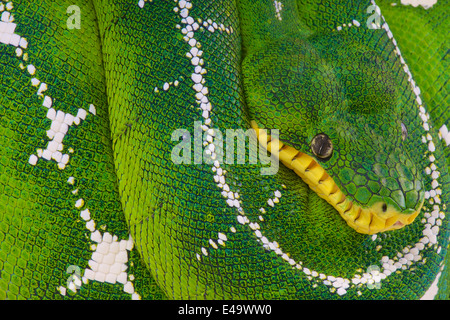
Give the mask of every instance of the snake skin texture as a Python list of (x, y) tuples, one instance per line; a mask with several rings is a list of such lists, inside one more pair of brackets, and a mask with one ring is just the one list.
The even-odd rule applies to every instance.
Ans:
[[(15, 0), (0, 2), (0, 299), (441, 299), (449, 299), (448, 245), (449, 241), (450, 166), (450, 118), (448, 90), (448, 1), (440, 1), (428, 8), (386, 1), (249, 1), (77, 0)], [(265, 151), (253, 162), (249, 154), (240, 155), (229, 135), (249, 130), (256, 114), (248, 102), (249, 89), (243, 82), (243, 60), (251, 53), (248, 44), (265, 47), (268, 39), (254, 26), (272, 26), (268, 21), (279, 21), (282, 32), (295, 31), (295, 39), (319, 36), (351, 39), (376, 52), (399, 87), (400, 117), (409, 132), (404, 144), (423, 179), (424, 208), (414, 222), (401, 229), (372, 235), (360, 234), (348, 226), (335, 209), (308, 187), (293, 171), (280, 164), (275, 174), (262, 174), (274, 164)], [(351, 145), (344, 150), (349, 154), (330, 175), (340, 176), (373, 147), (369, 140), (355, 146), (356, 159)], [(266, 117), (282, 137), (291, 127), (285, 120), (291, 111), (281, 110)], [(274, 50), (271, 58), (281, 75), (287, 69), (288, 61)], [(304, 92), (315, 98), (325, 85), (317, 78), (316, 89)], [(277, 32), (270, 41), (291, 48)], [(395, 167), (397, 156), (380, 155), (381, 159)], [(298, 16), (298, 29), (292, 31), (289, 16)], [(342, 55), (335, 61), (350, 66), (350, 57)], [(353, 176), (349, 183), (361, 189), (364, 184)], [(382, 102), (364, 104), (364, 108), (383, 108)], [(385, 132), (380, 143), (389, 143), (394, 136)], [(305, 114), (299, 127), (307, 126), (309, 119)], [(327, 114), (330, 120), (340, 115), (332, 110)], [(321, 56), (330, 54), (324, 41)], [(269, 78), (262, 78), (261, 86), (270, 86)], [(182, 164), (174, 161), (182, 149)], [(265, 95), (260, 100), (270, 102), (273, 96)], [(354, 81), (356, 96), (360, 82)]]

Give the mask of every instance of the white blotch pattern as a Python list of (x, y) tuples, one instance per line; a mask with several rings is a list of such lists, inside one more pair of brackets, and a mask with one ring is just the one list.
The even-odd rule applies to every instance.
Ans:
[[(432, 248), (438, 252), (441, 250), (437, 240), (439, 229), (445, 216), (440, 207), (441, 202), (440, 195), (442, 191), (439, 187), (438, 179), (440, 174), (435, 163), (435, 158), (434, 154), (435, 148), (435, 144), (432, 136), (428, 133), (430, 126), (428, 122), (430, 116), (426, 111), (420, 96), (420, 88), (416, 85), (408, 66), (403, 58), (391, 31), (382, 14), (381, 18), (383, 22), (382, 27), (395, 47), (395, 52), (398, 56), (404, 71), (407, 75), (411, 88), (414, 93), (419, 110), (419, 115), (422, 121), (422, 125), (425, 132), (422, 138), (422, 142), (427, 145), (428, 151), (426, 155), (429, 161), (429, 165), (425, 169), (426, 174), (430, 175), (433, 180), (431, 184), (432, 190), (425, 192), (425, 198), (428, 199), (429, 207), (425, 203), (423, 208), (424, 218), (420, 221), (424, 224), (424, 228), (422, 232), (423, 236), (418, 243), (406, 247), (394, 257), (383, 256), (381, 260), (383, 268), (382, 273), (388, 276), (400, 269), (405, 270), (415, 262), (420, 261), (427, 263), (422, 258), (421, 251), (427, 248)], [(381, 13), (378, 6), (376, 11)], [(371, 4), (376, 5), (373, 0)]]
[[(190, 62), (194, 70), (190, 77), (195, 95), (196, 102), (201, 111), (203, 120), (202, 129), (206, 134), (206, 140), (203, 145), (205, 148), (205, 153), (214, 160), (212, 170), (214, 174), (213, 178), (217, 185), (222, 191), (221, 193), (226, 200), (228, 206), (237, 208), (240, 211), (242, 211), (239, 193), (231, 191), (229, 186), (226, 182), (225, 177), (226, 172), (217, 160), (216, 146), (214, 143), (215, 134), (212, 126), (210, 115), (213, 107), (209, 99), (209, 90), (206, 84), (205, 76), (208, 70), (204, 66), (203, 52), (201, 43), (195, 37), (195, 32), (203, 32), (207, 31), (213, 33), (217, 31), (223, 33), (230, 34), (234, 32), (233, 28), (209, 19), (196, 19), (189, 14), (192, 7), (192, 2), (183, 0), (175, 0), (176, 5), (172, 10), (179, 15), (181, 19), (180, 23), (175, 26), (182, 33), (184, 41), (189, 44), (190, 48), (186, 55)], [(218, 232), (217, 238), (209, 239), (209, 246), (214, 249), (224, 246), (228, 238), (224, 233)], [(201, 253), (196, 254), (198, 260), (201, 260), (201, 255), (208, 256), (208, 249), (202, 246)], [(170, 90), (171, 82), (166, 82), (163, 86), (164, 91)], [(160, 92), (159, 88), (155, 88), (155, 92)]]
[(345, 23), (341, 25), (336, 27), (336, 30), (339, 31), (343, 30), (343, 28), (349, 28), (353, 26), (358, 27), (360, 27), (360, 22), (354, 19), (353, 18), (352, 22), (348, 23)]
[(21, 50), (27, 48), (27, 41), (19, 35), (15, 33), (16, 23), (14, 23), (14, 17), (10, 12), (13, 8), (12, 2), (8, 2), (6, 6), (2, 3), (0, 3), (0, 11), (1, 15), (0, 22), (0, 42), (7, 45), (11, 45)]
[[(30, 59), (25, 51), (28, 47), (28, 43), (27, 39), (15, 33), (17, 25), (14, 21), (14, 15), (10, 12), (13, 8), (13, 3), (9, 2), (5, 5), (0, 2), (1, 21), (0, 22), (0, 42), (4, 44), (16, 47), (16, 56), (22, 59), (19, 65), (20, 68), (27, 71), (31, 78), (31, 85), (37, 88), (36, 93), (38, 97), (43, 100), (42, 105), (48, 109), (46, 117), (52, 121), (50, 129), (46, 131), (50, 141), (45, 149), (37, 149), (35, 154), (31, 155), (29, 159), (29, 164), (36, 165), (40, 157), (46, 160), (54, 160), (58, 165), (58, 169), (64, 169), (69, 160), (69, 154), (62, 152), (64, 147), (62, 142), (70, 126), (74, 124), (77, 125), (86, 118), (86, 112), (83, 108), (78, 109), (78, 113), (76, 116), (56, 110), (52, 108), (53, 102), (52, 97), (43, 94), (48, 89), (48, 85), (38, 79), (35, 75), (37, 70), (35, 66), (26, 62)], [(95, 114), (95, 107), (91, 104), (90, 109), (91, 113)]]
[[(210, 115), (213, 107), (209, 100), (209, 90), (205, 83), (204, 75), (208, 72), (204, 67), (203, 53), (200, 42), (195, 37), (195, 31), (208, 31), (212, 33), (217, 30), (220, 32), (230, 34), (234, 32), (233, 27), (227, 27), (211, 20), (195, 19), (188, 14), (193, 5), (188, 1), (178, 1), (178, 6), (174, 7), (174, 12), (180, 13), (182, 26), (178, 25), (176, 26), (184, 36), (183, 39), (191, 46), (190, 50), (186, 53), (186, 57), (190, 59), (191, 63), (194, 68), (194, 73), (191, 74), (192, 86), (195, 92), (196, 102), (200, 107), (204, 121), (202, 129), (206, 134), (206, 141), (204, 142), (205, 152), (214, 161), (211, 169), (214, 174), (213, 178), (216, 183), (217, 187), (221, 189), (221, 193), (229, 207), (233, 207), (237, 209), (239, 213), (236, 220), (242, 225), (248, 224), (254, 232), (258, 239), (258, 241), (262, 241), (263, 245), (269, 245), (267, 239), (260, 233), (258, 223), (251, 223), (245, 215), (243, 208), (241, 207), (240, 194), (232, 191), (227, 183), (225, 178), (226, 172), (217, 160), (216, 147), (214, 143), (214, 139), (215, 135), (212, 126)], [(216, 249), (220, 247), (218, 245), (224, 246), (228, 239), (224, 233), (218, 233), (217, 239), (209, 239), (209, 244), (211, 248)], [(274, 199), (268, 199), (268, 204), (272, 206), (279, 202), (280, 192), (276, 191)], [(208, 257), (208, 248), (202, 247), (201, 252), (196, 255), (197, 259), (201, 261), (201, 254)], [(234, 233), (237, 230), (231, 226), (230, 231)]]
[(283, 5), (281, 1), (274, 0), (273, 3), (275, 10), (275, 15), (277, 19), (281, 21), (282, 19), (281, 12), (283, 8)]
[(401, 4), (404, 5), (411, 5), (414, 7), (421, 6), (425, 9), (429, 9), (430, 8), (435, 4), (437, 3), (437, 0), (401, 0)]
[(144, 8), (145, 3), (147, 2), (151, 2), (154, 0), (139, 0), (138, 5), (140, 8)]
[[(79, 211), (81, 219), (85, 222), (86, 229), (91, 233), (89, 237), (93, 244), (91, 245), (92, 255), (88, 263), (89, 267), (85, 269), (81, 279), (75, 278), (69, 284), (67, 289), (75, 292), (81, 287), (82, 283), (87, 284), (89, 280), (94, 281), (111, 283), (112, 284), (119, 283), (123, 285), (124, 292), (131, 294), (133, 300), (140, 299), (140, 295), (135, 292), (132, 280), (134, 279), (133, 275), (127, 273), (128, 253), (133, 247), (133, 242), (131, 236), (126, 240), (118, 240), (117, 235), (112, 235), (108, 232), (102, 232), (96, 228), (96, 222), (91, 218), (91, 214), (89, 208), (85, 208), (85, 200), (81, 198), (75, 202), (74, 206)], [(70, 185), (75, 185), (75, 178), (71, 176), (66, 182)], [(66, 288), (61, 286), (58, 289), (62, 295), (66, 295)], [(104, 225), (99, 229), (105, 229)]]
[[(217, 30), (220, 32), (230, 34), (234, 32), (233, 27), (227, 27), (211, 20), (194, 19), (188, 12), (193, 7), (190, 1), (181, 0), (177, 1), (177, 5), (173, 10), (181, 16), (181, 23), (176, 26), (180, 30), (183, 35), (183, 39), (190, 45), (190, 49), (186, 54), (195, 71), (191, 74), (192, 87), (195, 92), (196, 103), (200, 106), (204, 123), (201, 128), (206, 134), (206, 141), (204, 142), (205, 152), (214, 161), (211, 169), (214, 174), (213, 178), (228, 206), (238, 209), (237, 222), (243, 225), (248, 225), (252, 229), (258, 240), (262, 242), (265, 247), (278, 247), (277, 243), (271, 243), (264, 237), (260, 231), (260, 225), (256, 222), (252, 222), (247, 218), (241, 205), (240, 194), (232, 191), (227, 183), (225, 178), (226, 172), (217, 159), (216, 148), (214, 141), (215, 136), (211, 121), (210, 114), (213, 107), (209, 100), (209, 90), (205, 83), (205, 75), (208, 71), (204, 67), (203, 53), (201, 44), (195, 37), (195, 32), (200, 31), (208, 31), (212, 33)], [(225, 234), (219, 232), (217, 238), (209, 239), (209, 244), (210, 248), (215, 249), (225, 245), (228, 239)], [(274, 198), (268, 200), (268, 205), (272, 207), (278, 202), (281, 196), (281, 192), (277, 190), (274, 194)], [(201, 261), (201, 256), (208, 256), (208, 249), (202, 246), (201, 253), (196, 254), (197, 259)], [(231, 233), (236, 233), (236, 229), (233, 225), (230, 229)]]
[[(51, 120), (51, 125), (49, 130), (47, 130), (47, 137), (52, 140), (48, 142), (46, 149), (37, 149), (37, 155), (31, 155), (29, 159), (29, 164), (36, 165), (39, 158), (42, 158), (46, 160), (53, 160), (57, 162), (59, 169), (63, 170), (69, 161), (69, 154), (63, 154), (63, 140), (68, 131), (69, 127), (73, 125), (77, 125), (86, 118), (87, 111), (81, 108), (78, 111), (76, 117), (69, 113), (65, 113), (59, 110), (57, 111), (53, 108), (51, 108), (51, 97), (46, 96), (43, 103), (44, 106), (49, 108), (46, 117)], [(92, 114), (96, 113), (95, 106), (91, 104), (89, 109)]]
[(167, 91), (171, 88), (169, 87), (178, 87), (178, 86), (183, 79), (180, 77), (178, 81), (178, 79), (173, 81), (166, 82), (160, 87), (156, 87), (154, 88), (154, 92), (157, 93), (161, 91)]
[[(432, 189), (425, 194), (432, 208), (424, 207), (424, 225), (423, 236), (417, 244), (407, 246), (393, 257), (383, 256), (380, 261), (382, 268), (375, 266), (369, 266), (368, 270), (357, 269), (352, 279), (320, 273), (303, 266), (303, 262), (292, 259), (289, 253), (284, 252), (276, 241), (271, 241), (265, 237), (261, 231), (260, 223), (264, 221), (263, 215), (259, 215), (259, 222), (250, 221), (242, 208), (239, 193), (232, 191), (226, 181), (226, 172), (217, 160), (213, 163), (212, 170), (214, 174), (213, 178), (225, 199), (228, 206), (236, 208), (238, 212), (237, 220), (239, 224), (248, 226), (265, 249), (274, 252), (292, 266), (305, 274), (307, 278), (313, 282), (313, 287), (323, 284), (329, 287), (330, 291), (342, 295), (346, 294), (348, 288), (357, 288), (365, 285), (370, 289), (380, 287), (382, 281), (395, 272), (406, 269), (416, 262), (427, 263), (422, 257), (421, 251), (432, 246), (438, 253), (441, 249), (437, 244), (437, 237), (439, 233), (439, 228), (445, 216), (440, 207), (439, 173), (434, 162), (435, 145), (431, 135), (425, 134), (422, 141), (427, 144), (430, 163), (425, 172), (433, 177)], [(190, 45), (190, 49), (186, 54), (195, 70), (191, 75), (192, 85), (197, 103), (200, 107), (204, 121), (202, 128), (207, 134), (207, 138), (204, 144), (213, 160), (217, 157), (215, 152), (214, 137), (210, 115), (212, 108), (209, 98), (209, 91), (204, 78), (207, 71), (204, 67), (202, 46), (195, 37), (195, 32), (206, 30), (210, 32), (221, 31), (230, 34), (233, 30), (210, 20), (195, 19), (189, 14), (193, 3), (183, 0), (174, 0), (177, 4), (172, 10), (181, 16), (181, 24), (176, 25), (183, 35), (183, 39)], [(378, 6), (372, 1), (383, 22), (382, 27), (393, 44), (416, 98), (425, 133), (431, 128), (428, 123), (429, 115), (422, 104), (419, 87), (415, 85), (411, 73), (402, 56), (395, 40)], [(200, 252), (196, 254), (198, 261), (203, 256), (208, 256), (208, 249), (216, 249), (226, 244), (227, 238), (226, 233), (218, 233), (217, 238), (209, 239), (209, 247), (201, 247)], [(275, 190), (273, 198), (268, 199), (266, 204), (270, 207), (274, 207), (281, 197), (281, 191)], [(335, 29), (339, 31), (345, 28), (362, 26), (356, 19), (350, 22), (339, 26)], [(440, 137), (449, 145), (450, 137), (447, 127), (443, 126), (440, 131)], [(274, 0), (277, 17), (281, 21), (282, 3)], [(169, 90), (171, 84), (168, 82), (163, 85), (163, 90)], [(383, 241), (378, 236), (371, 236), (372, 241)], [(231, 226), (229, 232), (237, 233), (236, 226)], [(260, 210), (262, 214), (266, 213), (266, 209), (262, 207)], [(144, 1), (140, 0), (139, 6), (144, 7)], [(376, 250), (380, 250), (383, 246), (377, 245)], [(155, 92), (159, 92), (159, 88), (155, 88)], [(375, 29), (379, 26), (372, 25)]]
[(445, 142), (446, 146), (449, 146), (450, 144), (450, 134), (446, 125), (444, 123), (439, 130), (439, 138)]
[[(48, 138), (51, 139), (45, 149), (37, 149), (37, 155), (31, 155), (28, 162), (35, 166), (39, 158), (57, 161), (59, 169), (64, 169), (69, 160), (69, 154), (63, 154), (63, 140), (70, 126), (77, 125), (86, 118), (87, 113), (96, 114), (96, 107), (91, 104), (88, 112), (80, 107), (76, 116), (51, 108), (54, 103), (52, 97), (43, 94), (48, 88), (47, 84), (40, 81), (35, 75), (37, 71), (34, 65), (27, 63), (29, 57), (25, 51), (29, 45), (27, 39), (15, 33), (16, 26), (12, 12), (13, 3), (9, 2), (5, 5), (0, 1), (1, 20), (0, 25), (0, 43), (16, 47), (15, 54), (22, 60), (19, 66), (22, 70), (26, 70), (31, 78), (31, 85), (37, 87), (36, 94), (42, 101), (42, 105), (48, 109), (46, 117), (51, 120), (51, 126), (47, 133)], [(132, 239), (118, 241), (117, 236), (113, 236), (107, 232), (102, 233), (95, 228), (95, 222), (91, 219), (89, 209), (82, 210), (85, 205), (85, 199), (80, 198), (73, 203), (75, 208), (80, 211), (80, 216), (86, 223), (86, 227), (91, 233), (90, 239), (96, 243), (90, 248), (94, 251), (89, 262), (90, 268), (85, 269), (84, 278), (72, 277), (68, 285), (68, 289), (75, 292), (82, 285), (81, 281), (86, 284), (90, 280), (113, 283), (118, 282), (124, 284), (124, 291), (132, 295), (133, 300), (141, 298), (134, 290), (132, 282), (133, 276), (126, 273), (128, 258), (127, 251), (132, 250), (133, 244)], [(63, 295), (67, 293), (67, 288), (60, 286), (56, 289)], [(75, 177), (69, 177), (67, 182), (70, 186), (75, 184)], [(78, 194), (78, 189), (73, 189), (72, 194)], [(73, 153), (73, 149), (69, 147), (68, 152)]]
[[(415, 96), (416, 101), (419, 107), (419, 115), (422, 121), (422, 125), (425, 132), (422, 138), (422, 142), (426, 144), (428, 150), (427, 157), (431, 163), (425, 169), (426, 174), (430, 175), (433, 179), (431, 184), (432, 190), (425, 192), (425, 196), (432, 208), (425, 206), (423, 207), (424, 217), (421, 221), (424, 225), (423, 236), (416, 244), (407, 246), (393, 257), (383, 256), (380, 262), (382, 266), (382, 270), (375, 270), (376, 276), (373, 276), (374, 271), (360, 274), (361, 271), (357, 271), (351, 281), (352, 284), (357, 285), (363, 284), (373, 286), (374, 284), (381, 285), (381, 281), (393, 273), (399, 270), (405, 270), (410, 267), (413, 263), (420, 261), (426, 263), (422, 258), (421, 251), (428, 247), (432, 247), (439, 252), (442, 248), (437, 245), (437, 237), (439, 233), (439, 229), (445, 216), (439, 205), (441, 203), (440, 196), (442, 191), (439, 187), (438, 179), (440, 174), (434, 162), (436, 160), (433, 154), (435, 150), (435, 144), (432, 136), (428, 133), (430, 126), (428, 122), (430, 116), (426, 111), (423, 105), (420, 95), (420, 88), (416, 85), (408, 66), (402, 56), (399, 48), (387, 23), (381, 13), (380, 8), (376, 5), (375, 1), (371, 1), (380, 17), (383, 22), (381, 28), (384, 29), (388, 37), (394, 45), (394, 51), (398, 56), (404, 71), (408, 77), (408, 81)], [(336, 284), (349, 283), (344, 279), (338, 283), (334, 279), (339, 279), (332, 276), (328, 276), (324, 284), (338, 288), (335, 292), (341, 295), (346, 293), (347, 285), (336, 287)], [(352, 23), (348, 23), (337, 27), (336, 30), (340, 32), (344, 28), (353, 26), (360, 27), (360, 23), (356, 20), (352, 20)], [(446, 138), (450, 143), (450, 137), (444, 125), (440, 131), (441, 140)], [(376, 29), (379, 27), (372, 23), (372, 28)], [(380, 245), (375, 248), (378, 251), (383, 247)], [(373, 235), (372, 240), (376, 241), (377, 237)], [(308, 270), (302, 269), (307, 274)]]
[(437, 275), (430, 287), (420, 299), (421, 300), (434, 300), (434, 298), (438, 292), (439, 288), (438, 287), (438, 283), (443, 270), (445, 266), (445, 264), (442, 264), (440, 270)]

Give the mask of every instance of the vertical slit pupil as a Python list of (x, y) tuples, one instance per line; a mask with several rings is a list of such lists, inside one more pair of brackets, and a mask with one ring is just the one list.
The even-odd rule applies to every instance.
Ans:
[(333, 150), (333, 146), (331, 141), (329, 137), (325, 134), (321, 133), (316, 135), (313, 139), (311, 143), (311, 148), (314, 154), (318, 157), (323, 159), (327, 158), (331, 156)]

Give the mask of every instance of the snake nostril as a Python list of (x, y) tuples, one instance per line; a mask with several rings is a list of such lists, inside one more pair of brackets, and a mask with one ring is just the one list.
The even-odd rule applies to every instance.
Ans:
[(387, 206), (384, 202), (382, 206), (382, 211), (385, 212), (387, 211)]

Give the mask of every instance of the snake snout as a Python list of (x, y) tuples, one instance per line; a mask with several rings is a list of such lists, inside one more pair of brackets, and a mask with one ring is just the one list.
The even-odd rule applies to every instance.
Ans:
[[(381, 219), (385, 220), (384, 230), (390, 230), (399, 229), (413, 222), (420, 212), (424, 202), (425, 196), (423, 180), (420, 172), (413, 163), (402, 154), (397, 154), (393, 153), (383, 162), (379, 162), (373, 166), (373, 172), (378, 179), (379, 183), (379, 189), (372, 198), (369, 206), (374, 210), (374, 214)], [(396, 162), (392, 161), (394, 159), (398, 160)]]

